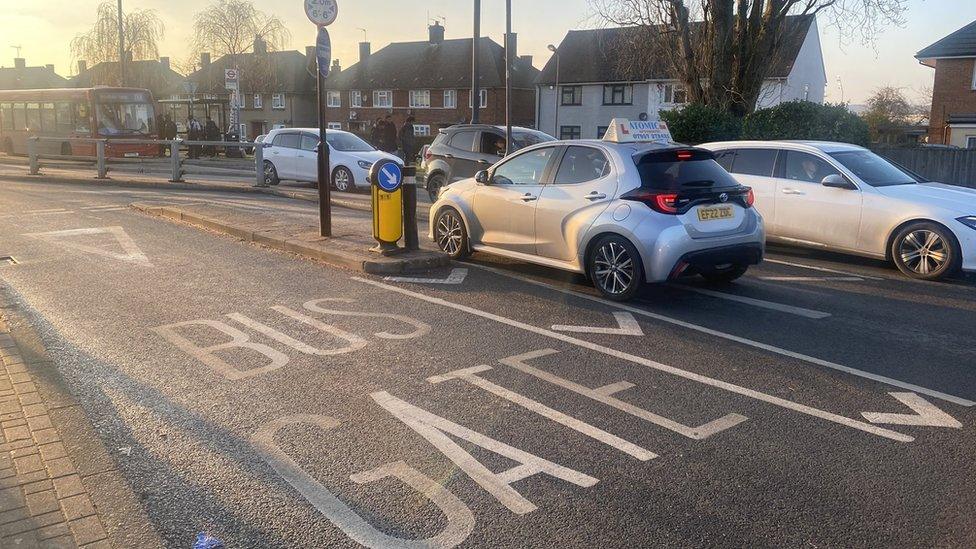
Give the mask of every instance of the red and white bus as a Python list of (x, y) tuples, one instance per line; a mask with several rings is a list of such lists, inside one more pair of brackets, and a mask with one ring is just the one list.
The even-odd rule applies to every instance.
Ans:
[[(27, 154), (27, 137), (71, 138), (106, 138), (106, 155), (112, 157), (159, 156), (159, 146), (143, 144), (111, 143), (118, 139), (157, 139), (154, 98), (147, 89), (96, 87), (87, 89), (75, 88), (20, 90), (0, 90), (0, 150), (9, 154)], [(45, 139), (38, 141), (37, 153), (88, 156), (96, 155), (95, 142), (62, 141)]]

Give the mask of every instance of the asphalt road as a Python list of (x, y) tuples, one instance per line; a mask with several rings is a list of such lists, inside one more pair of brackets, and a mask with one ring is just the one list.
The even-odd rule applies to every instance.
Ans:
[[(483, 256), (428, 276), (458, 284), (386, 280), (332, 268), (134, 212), (125, 206), (134, 201), (212, 201), (313, 216), (315, 206), (269, 197), (36, 184), (0, 185), (0, 256), (14, 256), (17, 265), (0, 265), (0, 276), (30, 311), (56, 362), (168, 545), (187, 548), (198, 531), (208, 530), (232, 547), (328, 547), (396, 545), (427, 538), (432, 546), (579, 547), (692, 546), (976, 546), (976, 485), (973, 478), (976, 343), (972, 339), (976, 292), (971, 280), (917, 283), (876, 262), (789, 249), (772, 249), (768, 261), (735, 284), (718, 290), (696, 282), (651, 288), (627, 306), (603, 302), (578, 277)], [(337, 212), (365, 224), (359, 212)]]

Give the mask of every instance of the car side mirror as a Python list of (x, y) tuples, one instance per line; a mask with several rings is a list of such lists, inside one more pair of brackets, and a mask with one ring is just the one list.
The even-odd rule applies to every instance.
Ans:
[(821, 184), (826, 187), (837, 188), (849, 190), (855, 190), (858, 188), (841, 175), (837, 174), (832, 174), (823, 178)]
[(490, 182), (490, 178), (487, 170), (481, 170), (476, 173), (475, 179), (478, 184), (484, 185), (488, 185)]

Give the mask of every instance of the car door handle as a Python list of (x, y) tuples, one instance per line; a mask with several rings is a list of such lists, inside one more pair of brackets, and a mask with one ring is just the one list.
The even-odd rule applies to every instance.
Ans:
[(478, 162), (479, 164), (490, 165), (491, 163), (487, 161), (482, 159), (483, 160), (478, 160)]
[(606, 198), (608, 196), (605, 194), (594, 191), (584, 197), (585, 199), (590, 200), (601, 200)]
[(525, 193), (521, 198), (522, 202), (527, 202), (534, 201), (538, 199), (538, 197), (529, 193)]
[(807, 193), (796, 189), (789, 188), (781, 190), (783, 194), (792, 195), (804, 195)]
[(443, 154), (444, 158), (449, 159), (453, 159), (454, 157), (454, 155), (452, 154)]

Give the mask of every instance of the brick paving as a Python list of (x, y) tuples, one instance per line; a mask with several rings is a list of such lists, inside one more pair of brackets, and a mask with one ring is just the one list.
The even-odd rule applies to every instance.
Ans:
[(78, 472), (67, 453), (57, 429), (52, 424), (48, 408), (42, 400), (4, 320), (0, 318), (0, 444), (0, 548), (98, 548), (110, 546), (105, 529)]

